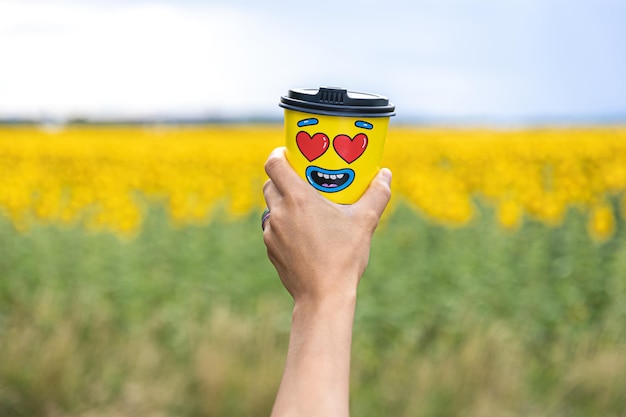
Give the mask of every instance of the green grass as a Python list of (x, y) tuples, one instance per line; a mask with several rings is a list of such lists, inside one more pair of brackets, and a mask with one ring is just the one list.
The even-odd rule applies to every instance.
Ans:
[[(137, 237), (125, 240), (106, 233), (91, 234), (80, 229), (37, 226), (25, 234), (16, 233), (6, 219), (0, 218), (0, 416), (268, 416), (282, 371), (290, 320), (291, 301), (266, 257), (257, 213), (235, 222), (214, 222), (202, 227), (172, 228), (161, 209), (154, 208)], [(374, 238), (370, 265), (360, 285), (353, 347), (352, 411), (357, 416), (583, 416), (624, 417), (626, 408), (626, 302), (626, 230), (621, 219), (612, 240), (598, 244), (587, 236), (585, 216), (573, 209), (559, 229), (528, 221), (512, 234), (497, 227), (488, 209), (468, 227), (450, 228), (432, 224), (402, 205), (382, 223)]]

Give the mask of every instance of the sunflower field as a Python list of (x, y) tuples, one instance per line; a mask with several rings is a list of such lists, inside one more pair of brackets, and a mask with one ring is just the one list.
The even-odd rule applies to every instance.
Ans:
[[(281, 128), (261, 126), (243, 127), (165, 128), (71, 128), (59, 131), (31, 129), (0, 129), (0, 177), (2, 181), (0, 208), (19, 230), (27, 228), (30, 221), (61, 224), (83, 223), (88, 229), (107, 229), (123, 233), (135, 232), (141, 225), (143, 215), (140, 200), (145, 198), (166, 204), (172, 220), (177, 223), (194, 224), (206, 222), (217, 204), (227, 204), (229, 214), (236, 217), (264, 207), (260, 190), (264, 180), (263, 163), (272, 148), (283, 145)], [(396, 199), (405, 201), (422, 214), (437, 222), (462, 226), (474, 218), (476, 198), (496, 208), (500, 226), (515, 230), (526, 215), (553, 226), (560, 225), (571, 207), (589, 213), (589, 234), (600, 240), (608, 239), (613, 233), (617, 216), (626, 215), (626, 200), (622, 199), (622, 211), (614, 212), (609, 202), (626, 191), (626, 129), (549, 129), (532, 131), (438, 130), (399, 128), (390, 133), (384, 163), (395, 172), (394, 192)]]
[[(289, 328), (290, 301), (266, 256), (260, 228), (265, 161), (271, 150), (284, 144), (282, 125), (155, 126), (71, 125), (66, 127), (0, 126), (0, 416), (232, 416), (269, 415), (282, 370)], [(360, 285), (353, 348), (351, 409), (355, 415), (438, 416), (626, 416), (626, 396), (626, 128), (621, 126), (528, 128), (522, 129), (442, 128), (391, 125), (382, 163), (393, 171), (392, 200), (374, 237), (370, 264)]]

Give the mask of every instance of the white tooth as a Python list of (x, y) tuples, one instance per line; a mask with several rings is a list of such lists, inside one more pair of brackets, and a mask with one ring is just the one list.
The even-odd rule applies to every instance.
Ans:
[(325, 174), (322, 176), (326, 179), (329, 179), (331, 177), (327, 174)]
[(335, 180), (337, 177), (336, 175), (332, 174), (331, 173), (330, 178), (331, 180)]
[(338, 174), (337, 173), (336, 178), (341, 179), (343, 178), (344, 174)]
[(324, 175), (320, 172), (317, 172), (318, 177), (322, 178), (323, 176)]

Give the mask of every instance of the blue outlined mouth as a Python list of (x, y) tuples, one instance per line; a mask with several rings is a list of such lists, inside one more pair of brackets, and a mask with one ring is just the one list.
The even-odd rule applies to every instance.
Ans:
[(331, 170), (325, 169), (315, 166), (309, 166), (306, 170), (306, 178), (311, 185), (319, 191), (331, 193), (337, 192), (345, 189), (352, 183), (355, 177), (355, 174), (353, 170), (348, 168), (337, 170)]

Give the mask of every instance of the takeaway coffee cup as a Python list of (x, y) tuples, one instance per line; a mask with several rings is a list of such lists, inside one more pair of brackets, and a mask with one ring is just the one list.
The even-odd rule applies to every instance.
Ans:
[(349, 91), (345, 89), (322, 87), (318, 89), (290, 89), (287, 95), (281, 97), (279, 105), (285, 109), (284, 120), (286, 138), (287, 158), (291, 165), (300, 176), (329, 200), (343, 204), (352, 204), (360, 198), (379, 169), (390, 117), (395, 115), (395, 107), (386, 97), (375, 94)]

